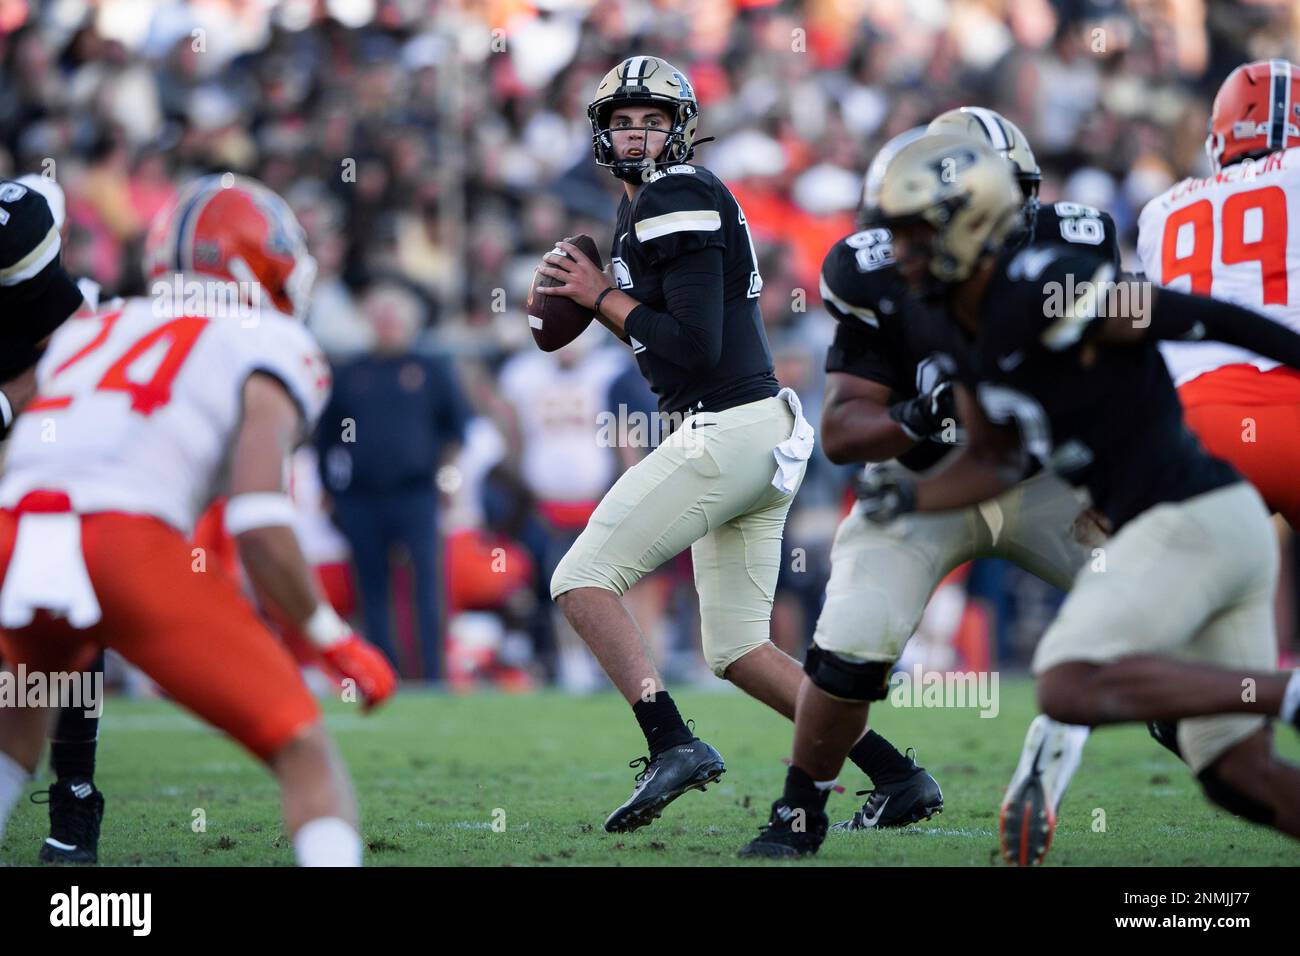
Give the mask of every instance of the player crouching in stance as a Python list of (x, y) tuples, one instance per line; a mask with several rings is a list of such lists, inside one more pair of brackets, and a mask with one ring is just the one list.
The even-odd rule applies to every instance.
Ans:
[[(37, 371), (38, 394), (14, 425), (0, 495), (0, 652), (9, 665), (47, 673), (82, 669), (101, 648), (112, 648), (155, 680), (173, 699), (237, 740), (265, 762), (281, 784), (284, 815), (300, 865), (360, 865), (356, 804), (347, 774), (290, 655), (226, 576), (204, 571), (186, 538), (213, 495), (228, 491), (226, 523), (254, 586), (269, 609), (300, 626), (336, 673), (354, 680), (369, 707), (387, 698), (396, 680), (383, 657), (351, 631), (320, 597), (291, 527), (295, 513), (283, 487), (287, 456), (306, 438), (329, 392), (328, 366), (299, 316), (315, 270), (300, 227), (285, 202), (262, 184), (228, 175), (199, 179), (153, 224), (146, 249), (153, 296), (66, 323), (55, 333)], [(45, 727), (0, 709), (0, 831), (41, 751)]]
[[(12, 182), (0, 182), (0, 313), (13, 317), (0, 336), (0, 440), (6, 437), (17, 415), (36, 392), (36, 367), (54, 330), (74, 314), (93, 312), (99, 288), (89, 280), (74, 281), (64, 268), (61, 252), (66, 220), (66, 199), (58, 183), (42, 175), (28, 174)], [(94, 780), (99, 720), (98, 711), (83, 706), (62, 706), (52, 726), (50, 766), (56, 777), (47, 790), (31, 796), (45, 796), (49, 814), (49, 835), (41, 842), (39, 860), (51, 863), (95, 863), (105, 801)], [(26, 713), (26, 718), (45, 726), (46, 713), (38, 709)], [(102, 675), (102, 655), (93, 669)], [(94, 681), (90, 673), (82, 677)]]
[[(1033, 460), (1087, 491), (1113, 532), (1104, 549), (1105, 562), (1081, 569), (1063, 606), (1037, 648), (1033, 664), (1041, 710), (1052, 719), (1090, 727), (1125, 722), (1177, 721), (1178, 750), (1211, 800), (1238, 815), (1300, 838), (1300, 769), (1272, 753), (1270, 716), (1300, 726), (1300, 674), (1277, 673), (1272, 606), (1278, 552), (1268, 513), (1258, 493), (1232, 466), (1206, 453), (1189, 431), (1156, 341), (1215, 339), (1300, 368), (1300, 336), (1238, 305), (1147, 286), (1113, 295), (1114, 266), (1094, 251), (1014, 241), (1018, 192), (1004, 165), (982, 143), (961, 136), (928, 136), (901, 151), (886, 169), (876, 221), (892, 230), (898, 267), (914, 288), (935, 287), (944, 299), (959, 382), (958, 406), (970, 443), (947, 467), (928, 479), (882, 474), (864, 496), (864, 509), (874, 520), (961, 507), (1002, 493)], [(830, 704), (824, 709), (828, 724), (850, 718), (852, 705)], [(838, 749), (823, 745), (811, 757), (838, 768)]]

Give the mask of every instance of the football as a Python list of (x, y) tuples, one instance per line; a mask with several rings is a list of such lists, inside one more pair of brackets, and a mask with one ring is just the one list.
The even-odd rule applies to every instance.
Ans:
[[(535, 271), (527, 302), (528, 321), (538, 348), (549, 353), (570, 343), (581, 334), (595, 317), (595, 311), (578, 305), (571, 299), (561, 296), (550, 296), (538, 293), (537, 288), (561, 285), (562, 281)], [(591, 259), (597, 268), (603, 268), (602, 258), (594, 240), (589, 235), (582, 234), (563, 240), (575, 246)], [(561, 251), (557, 245), (555, 252)]]

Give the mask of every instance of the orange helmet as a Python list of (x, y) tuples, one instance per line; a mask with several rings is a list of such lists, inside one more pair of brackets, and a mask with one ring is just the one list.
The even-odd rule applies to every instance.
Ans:
[(1206, 143), (1206, 150), (1215, 173), (1225, 166), (1244, 158), (1254, 158), (1300, 144), (1300, 68), (1284, 59), (1252, 62), (1236, 68), (1222, 84), (1215, 98)]
[(144, 251), (144, 269), (150, 281), (169, 274), (202, 276), (251, 286), (245, 300), (264, 293), (276, 310), (302, 319), (317, 266), (307, 249), (305, 233), (287, 203), (278, 194), (256, 180), (227, 173), (202, 177), (185, 188), (172, 206), (160, 213), (151, 224)]

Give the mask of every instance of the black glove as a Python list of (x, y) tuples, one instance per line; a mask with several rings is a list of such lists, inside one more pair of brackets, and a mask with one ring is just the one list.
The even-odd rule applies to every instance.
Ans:
[(902, 515), (914, 511), (916, 506), (916, 481), (888, 468), (868, 466), (855, 483), (855, 494), (860, 504), (860, 510), (864, 517), (876, 524), (887, 524)]
[(937, 436), (956, 419), (956, 396), (951, 379), (943, 379), (928, 392), (894, 404), (889, 409), (889, 416), (898, 423), (909, 437), (917, 441)]

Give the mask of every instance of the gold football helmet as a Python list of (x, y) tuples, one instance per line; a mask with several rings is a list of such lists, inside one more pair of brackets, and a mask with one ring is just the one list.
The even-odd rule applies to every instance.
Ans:
[(963, 107), (942, 113), (927, 126), (927, 133), (961, 133), (985, 140), (993, 149), (1005, 157), (1017, 169), (1017, 177), (1025, 198), (1036, 196), (1041, 178), (1041, 172), (1027, 139), (1016, 125), (995, 111), (981, 107)]
[(1023, 227), (1022, 207), (1024, 199), (1013, 172), (1003, 157), (981, 140), (958, 134), (929, 134), (905, 146), (890, 161), (881, 180), (878, 204), (871, 220), (892, 230), (918, 222), (932, 227), (927, 267), (930, 275), (943, 284), (959, 283), (970, 276), (981, 257), (1000, 248), (1012, 234)]
[(876, 209), (879, 204), (880, 190), (885, 171), (891, 161), (903, 148), (927, 134), (926, 126), (917, 126), (909, 129), (895, 136), (883, 145), (871, 161), (864, 177), (863, 191), (860, 206), (864, 215)]
[[(604, 76), (587, 111), (593, 134), (593, 149), (597, 164), (610, 169), (612, 174), (627, 181), (638, 182), (658, 164), (687, 163), (693, 154), (700, 110), (691, 84), (683, 72), (661, 58), (645, 55), (629, 57)], [(672, 118), (667, 143), (657, 158), (617, 160), (611, 136), (610, 119), (616, 106), (630, 104), (663, 106)]]

